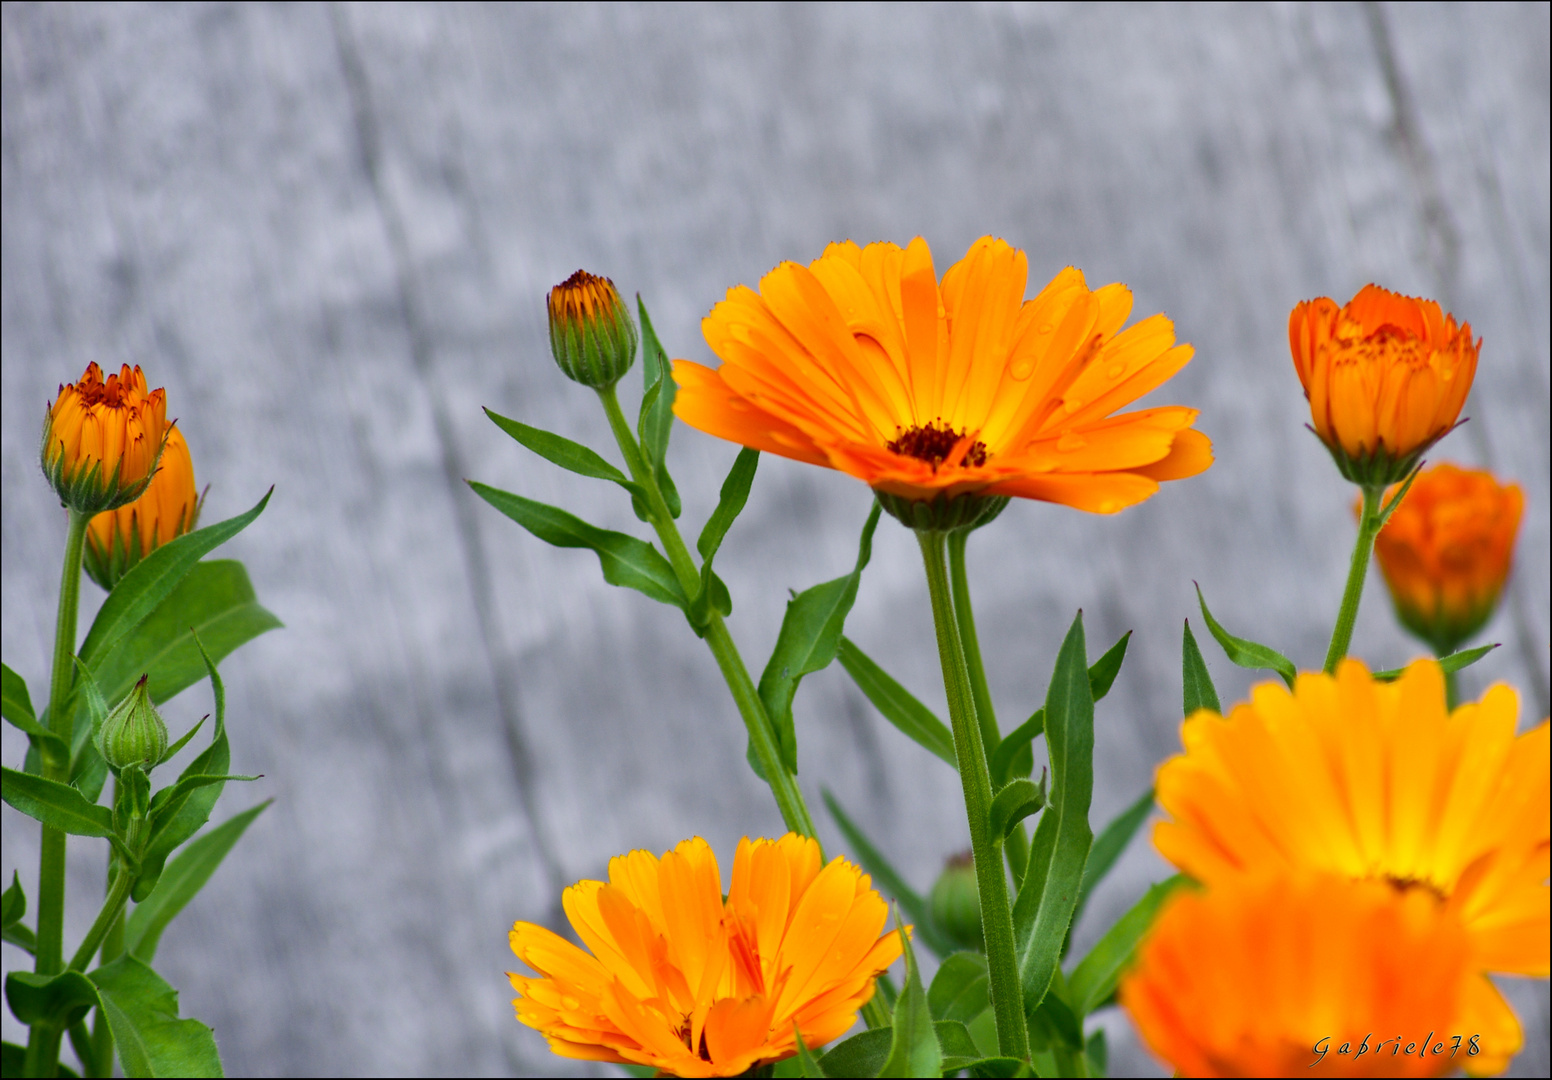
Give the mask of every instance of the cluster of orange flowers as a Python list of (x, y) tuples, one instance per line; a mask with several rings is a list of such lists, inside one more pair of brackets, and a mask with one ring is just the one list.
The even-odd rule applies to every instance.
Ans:
[[(1329, 674), (1303, 674), (1292, 691), (1266, 684), (1226, 717), (1199, 711), (1181, 729), (1185, 752), (1159, 768), (1156, 799), (1171, 817), (1154, 834), (1159, 850), (1198, 884), (1166, 905), (1120, 995), (1151, 1048), (1186, 1075), (1293, 1075), (1317, 1064), (1332, 1072), (1433, 1075), (1459, 1066), (1474, 1074), (1500, 1071), (1521, 1044), (1520, 1027), (1487, 973), (1548, 974), (1549, 724), (1515, 736), (1519, 700), (1505, 686), (1451, 712), (1439, 664), (1422, 660), (1388, 683), (1351, 659)], [(915, 530), (950, 531), (986, 521), (1012, 496), (1112, 514), (1210, 466), (1213, 452), (1190, 407), (1164, 406), (1117, 413), (1176, 374), (1193, 355), (1161, 314), (1127, 327), (1132, 294), (1120, 284), (1093, 290), (1069, 267), (1027, 301), (1025, 253), (987, 236), (938, 280), (927, 244), (832, 244), (809, 266), (783, 262), (752, 288), (734, 287), (702, 323), (720, 368), (675, 360), (675, 413), (692, 427), (758, 450), (841, 471), (867, 482), (885, 508)], [(609, 883), (583, 882), (566, 893), (566, 912), (592, 955), (531, 924), (517, 923), (511, 944), (540, 977), (512, 976), (518, 1014), (564, 1056), (643, 1064), (682, 1076), (731, 1075), (795, 1053), (795, 1030), (812, 1046), (843, 1033), (901, 947), (866, 876), (840, 858), (821, 870), (817, 844), (792, 836), (740, 845), (725, 900), (709, 848), (693, 839), (658, 860), (640, 851), (611, 862)], [(1295, 307), (1289, 329), (1294, 364), (1311, 406), (1313, 427), (1346, 477), (1372, 493), (1407, 479), (1415, 484), (1379, 535), (1378, 554), (1403, 623), (1444, 653), (1482, 627), (1505, 580), (1523, 502), (1519, 488), (1445, 465), (1418, 476), (1421, 455), (1455, 426), (1474, 375), (1480, 343), (1437, 305), (1367, 286), (1344, 307), (1324, 297)], [(591, 291), (568, 301), (567, 284), (551, 295), (551, 308), (606, 307)]]

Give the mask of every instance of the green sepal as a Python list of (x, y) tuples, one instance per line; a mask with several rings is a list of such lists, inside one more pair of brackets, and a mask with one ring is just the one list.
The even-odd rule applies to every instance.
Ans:
[(1140, 942), (1150, 928), (1159, 909), (1175, 890), (1190, 883), (1184, 875), (1177, 875), (1149, 887), (1141, 899), (1106, 932), (1074, 969), (1068, 984), (1069, 997), (1080, 1018), (1107, 1004), (1114, 994), (1121, 977), (1132, 962)]
[(1046, 800), (1044, 777), (1039, 785), (1028, 779), (1020, 777), (1008, 781), (996, 794), (988, 811), (991, 833), (995, 841), (1000, 842), (1023, 820), (1044, 808)]
[(1190, 627), (1188, 618), (1184, 623), (1182, 647), (1183, 703), (1183, 716), (1188, 717), (1200, 709), (1208, 709), (1221, 715), (1221, 704), (1207, 666)]
[(1036, 1011), (1059, 968), (1059, 961), (1076, 906), (1092, 838), (1088, 817), (1093, 785), (1093, 697), (1087, 669), (1082, 614), (1080, 610), (1060, 648), (1045, 704), (1046, 736), (1052, 774), (1050, 806), (1037, 826), (1025, 879), (1012, 909), (1026, 1013)]
[[(1458, 423), (1448, 428), (1402, 455), (1397, 455), (1386, 447), (1383, 439), (1379, 439), (1372, 450), (1355, 456), (1348, 453), (1339, 441), (1327, 442), (1321, 439), (1343, 478), (1361, 487), (1385, 489), (1394, 484), (1414, 478), (1423, 466), (1422, 455), (1457, 427)], [(1319, 438), (1319, 433), (1307, 423), (1305, 427)]]
[(28, 736), (30, 744), (56, 768), (66, 765), (69, 759), (69, 749), (63, 738), (43, 727), (35, 717), (25, 680), (8, 666), (0, 665), (3, 676), (3, 691), (0, 695), (0, 714)]
[(192, 570), (202, 557), (239, 533), (264, 510), (273, 492), (272, 487), (255, 506), (243, 514), (187, 534), (159, 547), (125, 574), (105, 600), (83, 642), (79, 654), (84, 663), (95, 669), (98, 659), (108, 656), (121, 639), (144, 621)]
[(599, 559), (605, 580), (614, 585), (633, 588), (655, 600), (685, 609), (688, 602), (667, 559), (652, 545), (635, 537), (593, 526), (558, 508), (468, 480), (471, 489), (488, 503), (542, 540), (554, 546), (592, 549)]
[(900, 731), (952, 767), (958, 768), (951, 730), (939, 717), (890, 676), (852, 641), (843, 636), (839, 642), (837, 658), (844, 669), (876, 709)]
[(825, 1074), (820, 1065), (818, 1060), (803, 1040), (801, 1030), (794, 1020), (795, 1043), (800, 1076), (806, 1078), (824, 1078)]
[(186, 848), (167, 864), (155, 886), (142, 902), (136, 905), (126, 921), (124, 949), (148, 963), (154, 958), (160, 937), (168, 924), (197, 894), (252, 821), (274, 801), (267, 801), (242, 812), (191, 841)]
[(1094, 889), (1114, 865), (1138, 831), (1150, 815), (1154, 805), (1154, 793), (1151, 785), (1128, 807), (1119, 813), (1101, 832), (1092, 844), (1085, 867), (1078, 902), (1073, 913), (1073, 923), (1077, 921)]
[[(1469, 666), (1499, 647), (1498, 642), (1457, 652), (1441, 657), (1437, 661), (1443, 673), (1448, 674), (1457, 672)], [(1392, 681), (1400, 677), (1406, 668), (1396, 668), (1373, 673), (1373, 678), (1385, 681)]]
[(823, 800), (848, 843), (857, 862), (872, 875), (875, 888), (884, 895), (895, 900), (913, 922), (924, 943), (938, 956), (946, 956), (956, 950), (934, 924), (926, 899), (908, 886), (900, 874), (844, 811), (829, 789), (822, 789)]
[(791, 704), (802, 677), (825, 668), (836, 656), (845, 620), (855, 601), (863, 570), (871, 558), (871, 543), (881, 512), (875, 503), (861, 532), (857, 560), (851, 573), (812, 587), (789, 600), (773, 651), (756, 688), (771, 720), (784, 764), (794, 776), (797, 772), (797, 744)]
[(1240, 667), (1250, 669), (1270, 669), (1280, 675), (1291, 689), (1297, 677), (1297, 670), (1292, 661), (1270, 647), (1229, 634), (1210, 613), (1199, 585), (1196, 585), (1202, 613), (1212, 635), (1219, 643), (1230, 661)]
[(97, 989), (86, 976), (77, 971), (66, 971), (50, 977), (29, 972), (13, 971), (6, 976), (5, 991), (7, 1002), (16, 1018), (26, 1025), (39, 1025), (62, 1029), (82, 1018), (89, 1010), (99, 1004)]
[(126, 1077), (185, 1076), (219, 1077), (224, 1075), (212, 1031), (198, 1020), (178, 1018), (177, 992), (144, 962), (127, 953), (89, 974), (97, 989), (102, 1011), (108, 1022)]

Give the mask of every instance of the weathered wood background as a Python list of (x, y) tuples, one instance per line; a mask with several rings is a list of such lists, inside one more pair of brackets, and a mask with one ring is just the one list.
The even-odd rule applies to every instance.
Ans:
[[(941, 268), (988, 231), (1029, 251), (1033, 289), (1066, 264), (1135, 288), (1138, 316), (1165, 310), (1198, 357), (1157, 399), (1198, 405), (1219, 457), (1213, 470), (1113, 519), (1020, 504), (971, 545), (985, 652), (1007, 725), (1039, 702), (1061, 632), (1081, 605), (1095, 647), (1136, 629), (1130, 659), (1098, 719), (1096, 820), (1127, 804), (1178, 742), (1180, 629), (1200, 580), (1223, 620), (1318, 663), (1347, 568), (1353, 498), (1312, 436), (1285, 342), (1288, 308), (1319, 293), (1344, 299), (1367, 281), (1441, 298), (1486, 340), (1467, 425), (1434, 453), (1517, 477), (1529, 495), (1512, 600), (1486, 634), (1505, 645), (1465, 678), (1470, 691), (1500, 678), (1522, 688), (1527, 722), (1547, 712), (1549, 609), (1549, 17), (1546, 5), (1158, 7), (5, 5), (3, 25), (3, 653), (42, 696), (64, 521), (35, 464), (43, 405), (89, 361), (142, 363), (188, 435), (213, 522), (277, 488), (267, 513), (230, 546), (285, 624), (226, 662), (235, 768), (266, 774), (225, 805), (277, 800), (169, 935), (159, 964), (239, 1074), (575, 1072), (511, 1017), (506, 930), (515, 918), (554, 920), (557, 890), (633, 846), (659, 850), (697, 832), (728, 853), (738, 835), (779, 830), (772, 800), (743, 764), (743, 731), (709, 656), (674, 611), (603, 584), (591, 554), (548, 549), (470, 495), (464, 476), (563, 504), (610, 528), (641, 529), (613, 486), (578, 481), (529, 455), (484, 420), (482, 404), (607, 449), (608, 430), (591, 396), (566, 383), (547, 356), (542, 294), (580, 265), (643, 293), (671, 354), (709, 360), (697, 321), (725, 289), (840, 238), (932, 241)], [(812, 804), (831, 787), (922, 888), (965, 839), (957, 779), (879, 719), (836, 668), (809, 679), (798, 698), (802, 777)], [(851, 479), (770, 459), (718, 562), (738, 605), (730, 624), (752, 668), (763, 666), (788, 593), (848, 568), (868, 495)], [(886, 522), (848, 630), (927, 700), (942, 703), (920, 563), (908, 534)], [(672, 454), (692, 530), (708, 514), (734, 449), (681, 427)], [(1140, 840), (1098, 897), (1078, 933), (1080, 947), (1166, 870)], [(1372, 580), (1356, 648), (1386, 667), (1415, 655)], [(1521, 1074), (1547, 1074), (1548, 984), (1507, 984), (1528, 1030)], [(3, 863), (35, 894), (36, 826), (6, 809)], [(1116, 1070), (1157, 1071), (1120, 1016), (1110, 1017)], [(101, 887), (101, 852), (77, 841), (70, 868), (79, 889)], [(1251, 682), (1208, 643), (1209, 663), (1230, 701)], [(176, 729), (209, 709), (200, 687), (169, 708)], [(24, 743), (7, 727), (3, 756), (18, 762)], [(77, 904), (68, 933), (81, 934), (92, 912)]]

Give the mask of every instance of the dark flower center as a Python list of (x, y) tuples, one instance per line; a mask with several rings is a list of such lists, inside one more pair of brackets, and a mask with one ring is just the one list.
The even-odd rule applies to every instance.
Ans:
[[(886, 444), (886, 448), (896, 453), (928, 462), (935, 470), (943, 464), (958, 443), (967, 434), (940, 420), (902, 430), (896, 438)], [(984, 466), (988, 456), (985, 443), (977, 440), (964, 453), (958, 464), (973, 466)]]

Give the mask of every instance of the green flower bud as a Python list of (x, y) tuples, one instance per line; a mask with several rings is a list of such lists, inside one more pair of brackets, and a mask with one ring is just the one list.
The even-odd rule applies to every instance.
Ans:
[(562, 371), (572, 380), (597, 389), (613, 386), (629, 371), (634, 361), (639, 334), (627, 308), (611, 280), (579, 270), (548, 293), (549, 330), (552, 352)]
[(132, 765), (140, 766), (148, 771), (160, 761), (168, 746), (168, 733), (166, 725), (151, 702), (147, 688), (148, 675), (143, 675), (130, 693), (105, 719), (97, 735), (96, 746), (114, 774)]
[(984, 950), (978, 889), (972, 854), (967, 852), (949, 858), (943, 872), (932, 887), (929, 900), (930, 910), (933, 921), (955, 944), (967, 949)]

